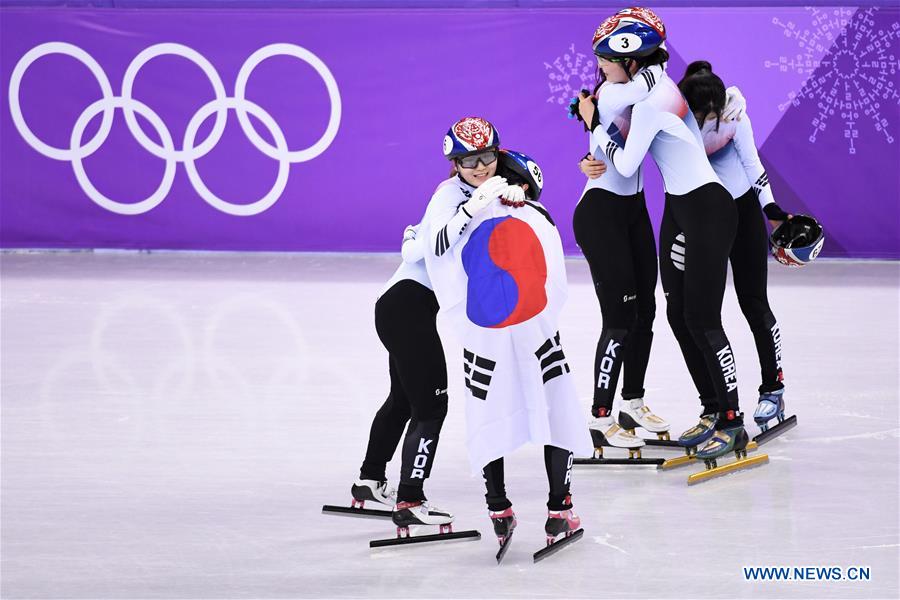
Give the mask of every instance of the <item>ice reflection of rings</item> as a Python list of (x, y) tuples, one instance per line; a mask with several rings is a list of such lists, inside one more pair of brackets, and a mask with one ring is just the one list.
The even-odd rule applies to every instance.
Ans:
[[(251, 54), (241, 67), (235, 82), (234, 97), (228, 97), (221, 79), (212, 64), (198, 52), (184, 45), (171, 43), (156, 44), (143, 50), (130, 62), (123, 79), (121, 96), (114, 95), (107, 76), (96, 60), (79, 47), (63, 42), (50, 42), (33, 47), (17, 63), (10, 78), (9, 102), (12, 119), (22, 138), (38, 152), (52, 159), (71, 161), (78, 182), (85, 194), (98, 205), (112, 212), (129, 215), (141, 214), (154, 208), (165, 199), (171, 188), (177, 163), (183, 162), (195, 191), (214, 208), (231, 215), (244, 216), (255, 215), (271, 207), (282, 194), (287, 184), (290, 164), (312, 160), (328, 148), (336, 136), (339, 127), (342, 107), (337, 83), (325, 63), (310, 51), (297, 45), (282, 43), (267, 45)], [(253, 71), (263, 60), (280, 55), (291, 56), (309, 64), (324, 81), (330, 101), (330, 115), (325, 131), (317, 141), (306, 149), (290, 151), (281, 126), (257, 104), (246, 98), (246, 86)], [(25, 123), (20, 103), (21, 82), (27, 69), (35, 60), (50, 54), (63, 54), (74, 58), (86, 65), (101, 86), (102, 98), (88, 106), (78, 118), (72, 132), (68, 149), (54, 147), (40, 140)], [(275, 184), (264, 197), (250, 204), (233, 204), (215, 196), (201, 179), (193, 162), (209, 153), (221, 139), (226, 125), (228, 108), (235, 110), (239, 123), (247, 138), (261, 152), (279, 162)], [(90, 181), (81, 161), (97, 151), (110, 134), (115, 108), (122, 108), (128, 129), (140, 146), (166, 163), (162, 183), (151, 196), (137, 203), (118, 202), (103, 195)], [(215, 98), (201, 107), (190, 120), (180, 149), (176, 148), (171, 133), (161, 118), (148, 106), (132, 97), (134, 82), (140, 69), (149, 61), (161, 55), (180, 56), (196, 64), (205, 74), (213, 87)], [(212, 131), (199, 145), (193, 146), (199, 127), (214, 111), (216, 116)], [(102, 111), (103, 115), (99, 131), (83, 146), (82, 137), (89, 121)], [(135, 113), (147, 119), (160, 138), (161, 145), (148, 137), (141, 128)], [(272, 135), (274, 146), (258, 134), (247, 113), (259, 119)]]

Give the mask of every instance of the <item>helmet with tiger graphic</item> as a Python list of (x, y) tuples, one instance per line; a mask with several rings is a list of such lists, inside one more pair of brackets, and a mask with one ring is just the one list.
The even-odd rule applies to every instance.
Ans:
[(464, 117), (453, 124), (448, 131), (443, 140), (443, 152), (446, 158), (453, 160), (467, 155), (481, 152), (488, 149), (499, 149), (500, 141), (499, 134), (494, 126), (488, 120), (478, 117)]
[(592, 41), (593, 52), (596, 56), (611, 59), (640, 58), (650, 55), (666, 41), (666, 31), (663, 22), (651, 9), (640, 7), (631, 7), (619, 11), (605, 20), (595, 31)]

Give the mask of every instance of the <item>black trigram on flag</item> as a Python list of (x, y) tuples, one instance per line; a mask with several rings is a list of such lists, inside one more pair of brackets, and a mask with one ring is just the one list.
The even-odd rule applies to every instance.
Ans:
[(566, 362), (564, 353), (560, 345), (560, 336), (558, 331), (554, 338), (548, 339), (534, 354), (540, 362), (543, 380), (545, 384), (554, 378), (570, 372), (570, 367)]
[(473, 396), (482, 400), (486, 400), (488, 390), (496, 364), (496, 362), (483, 357), (477, 356), (470, 351), (464, 349), (464, 360), (465, 384), (470, 390)]
[(767, 172), (765, 170), (760, 176), (753, 186), (758, 194), (769, 184)]

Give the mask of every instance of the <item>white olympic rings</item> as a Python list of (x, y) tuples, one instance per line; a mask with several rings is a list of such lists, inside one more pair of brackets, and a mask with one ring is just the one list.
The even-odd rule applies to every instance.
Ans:
[[(293, 44), (279, 43), (264, 46), (248, 57), (238, 72), (233, 97), (228, 97), (219, 74), (208, 60), (190, 47), (174, 43), (155, 44), (141, 51), (128, 66), (123, 79), (121, 96), (115, 96), (106, 74), (94, 58), (77, 46), (62, 42), (48, 42), (31, 49), (18, 61), (11, 75), (9, 87), (9, 107), (14, 124), (25, 141), (38, 152), (52, 159), (71, 162), (77, 181), (87, 196), (98, 205), (112, 212), (125, 215), (142, 214), (159, 205), (168, 195), (173, 184), (177, 163), (183, 163), (192, 186), (204, 201), (222, 212), (237, 216), (251, 216), (267, 210), (279, 199), (287, 184), (290, 164), (310, 161), (325, 151), (336, 137), (341, 117), (341, 98), (335, 78), (323, 61), (309, 50)], [(280, 126), (262, 107), (246, 98), (247, 83), (254, 69), (264, 60), (279, 55), (294, 57), (309, 64), (324, 81), (330, 101), (330, 114), (326, 130), (316, 142), (307, 148), (291, 151)], [(88, 106), (78, 118), (71, 133), (69, 148), (54, 147), (40, 140), (25, 122), (20, 103), (20, 86), (25, 73), (34, 61), (51, 54), (62, 54), (74, 58), (86, 66), (99, 83), (102, 98)], [(224, 133), (229, 109), (234, 110), (245, 136), (261, 152), (278, 162), (278, 171), (274, 185), (265, 196), (251, 203), (237, 204), (223, 200), (211, 192), (199, 175), (194, 162), (214, 149)], [(196, 64), (211, 82), (215, 98), (198, 109), (189, 122), (180, 148), (176, 148), (171, 133), (157, 113), (132, 96), (134, 82), (140, 69), (149, 61), (163, 55), (180, 56)], [(122, 108), (128, 130), (143, 149), (166, 162), (162, 182), (153, 194), (138, 202), (120, 202), (104, 196), (89, 180), (82, 161), (100, 148), (110, 134), (115, 108)], [(199, 127), (215, 112), (215, 123), (206, 139), (194, 146)], [(82, 139), (89, 122), (102, 112), (99, 130), (84, 144)], [(155, 129), (161, 144), (146, 135), (137, 120), (136, 113), (142, 116)], [(270, 133), (274, 146), (259, 135), (247, 114), (260, 121)]]

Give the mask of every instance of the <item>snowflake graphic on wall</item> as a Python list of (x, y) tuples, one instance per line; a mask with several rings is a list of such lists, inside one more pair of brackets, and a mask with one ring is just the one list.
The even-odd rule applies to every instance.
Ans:
[(575, 52), (576, 45), (572, 43), (565, 54), (559, 56), (551, 63), (545, 62), (544, 66), (548, 72), (548, 85), (550, 93), (547, 102), (561, 105), (568, 104), (573, 97), (577, 96), (581, 89), (592, 89), (596, 82), (596, 68), (594, 59), (592, 55)]
[(897, 77), (900, 66), (897, 55), (900, 50), (900, 21), (876, 23), (877, 8), (862, 10), (846, 8), (806, 8), (811, 23), (804, 28), (791, 21), (783, 22), (777, 17), (773, 18), (773, 24), (783, 29), (784, 35), (795, 40), (799, 49), (794, 56), (780, 56), (776, 61), (766, 60), (763, 66), (786, 72), (790, 71), (807, 77), (800, 92), (790, 91), (786, 102), (778, 105), (781, 111), (805, 101), (815, 102), (818, 112), (811, 122), (810, 142), (814, 144), (818, 136), (833, 120), (842, 119), (849, 154), (855, 154), (861, 121), (870, 122), (887, 143), (893, 144), (895, 139), (890, 130), (897, 125), (889, 123), (883, 109), (900, 102)]

